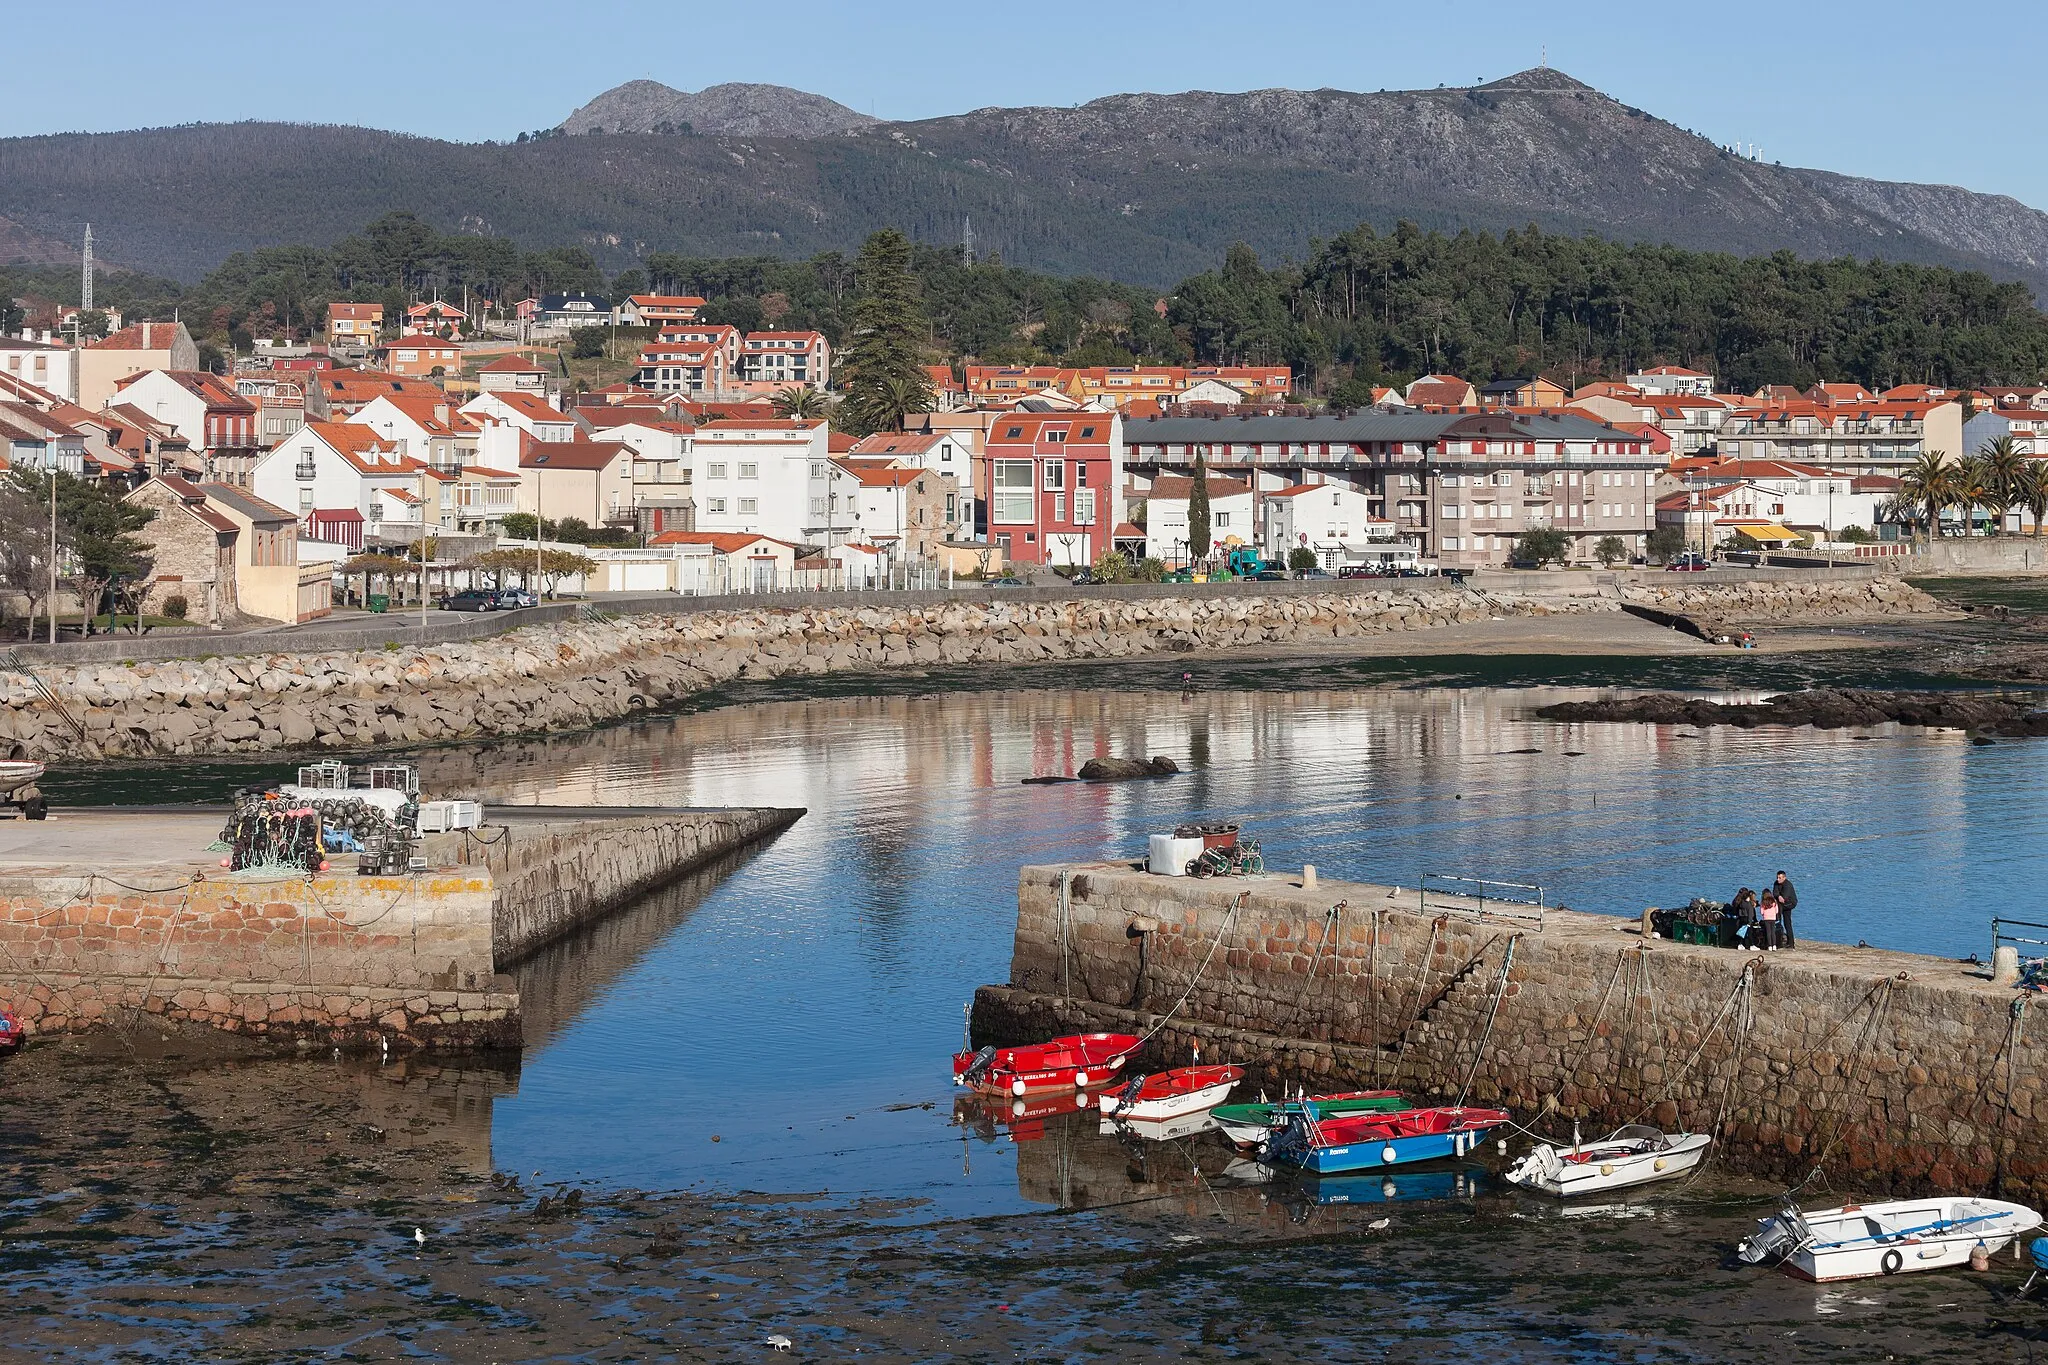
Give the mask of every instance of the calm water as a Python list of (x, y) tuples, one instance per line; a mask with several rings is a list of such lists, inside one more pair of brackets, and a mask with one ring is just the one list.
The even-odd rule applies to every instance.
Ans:
[[(497, 1168), (616, 1190), (823, 1192), (812, 1208), (860, 1209), (861, 1226), (985, 1227), (960, 1220), (1049, 1209), (1111, 1209), (1093, 1234), (1173, 1243), (1220, 1220), (1245, 1229), (1229, 1267), (1171, 1272), (1186, 1303), (1230, 1293), (1282, 1333), (1297, 1320), (1344, 1339), (1326, 1304), (1264, 1305), (1242, 1278), (1309, 1272), (1330, 1290), (1362, 1293), (1421, 1337), (1479, 1342), (1509, 1318), (1604, 1302), (1618, 1267), (1654, 1277), (1708, 1273), (1717, 1255), (1701, 1241), (1739, 1236), (1758, 1193), (1668, 1195), (1663, 1215), (1606, 1225), (1560, 1222), (1519, 1197), (1473, 1205), (1454, 1173), (1342, 1187), (1338, 1200), (1454, 1198), (1423, 1217), (1437, 1255), (1420, 1270), (1345, 1239), (1325, 1251), (1258, 1252), (1250, 1229), (1362, 1238), (1370, 1206), (1348, 1223), (1311, 1188), (1277, 1199), (1235, 1183), (1213, 1138), (1132, 1154), (1073, 1119), (1010, 1137), (998, 1122), (956, 1119), (947, 1065), (975, 985), (1007, 979), (1019, 864), (1136, 853), (1146, 833), (1202, 816), (1235, 818), (1263, 840), (1270, 865), (1411, 885), (1423, 870), (1535, 882), (1572, 907), (1624, 914), (1698, 894), (1724, 895), (1786, 867), (1801, 886), (1800, 934), (1952, 955), (1987, 951), (1990, 914), (2030, 910), (2048, 823), (2048, 746), (1887, 729), (1860, 734), (1559, 725), (1532, 719), (1533, 708), (1583, 689), (1316, 686), (1315, 669), (1292, 664), (1283, 689), (1240, 690), (1242, 671), (1183, 698), (1157, 669), (1131, 686), (752, 701), (576, 736), (421, 755), (425, 786), (510, 803), (805, 805), (810, 814), (772, 843), (693, 877), (521, 966), (530, 1040), (517, 1077), (465, 1102), (458, 1125)], [(1930, 1287), (1888, 1289), (1845, 1310), (1753, 1275), (1714, 1292), (1749, 1295), (1760, 1350), (1830, 1313), (1834, 1332), (1917, 1303), (1915, 1323), (1938, 1334), (1953, 1315)], [(1523, 1338), (1508, 1359), (1607, 1359), (1627, 1339), (1641, 1358), (1723, 1359), (1728, 1339), (1682, 1345), (1686, 1329), (1627, 1318), (1568, 1342)], [(70, 777), (71, 794), (181, 796), (262, 770), (232, 763), (198, 772), (137, 768)], [(1167, 782), (1020, 786), (1102, 754), (1169, 754), (1189, 771)], [(1019, 1231), (1020, 1247), (1071, 1234)]]

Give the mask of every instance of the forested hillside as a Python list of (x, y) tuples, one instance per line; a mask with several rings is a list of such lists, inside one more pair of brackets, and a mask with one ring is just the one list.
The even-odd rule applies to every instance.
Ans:
[[(1543, 372), (1569, 385), (1662, 362), (1715, 372), (1730, 389), (1851, 379), (1872, 386), (2038, 382), (2048, 366), (2048, 317), (2033, 306), (2028, 287), (1953, 268), (1845, 260), (1806, 262), (1786, 252), (1750, 258), (1523, 231), (1446, 235), (1403, 224), (1388, 234), (1363, 225), (1312, 245), (1305, 261), (1268, 268), (1243, 244), (1169, 292), (1162, 321), (1154, 291), (1093, 277), (1047, 275), (988, 260), (967, 264), (957, 248), (918, 247), (911, 258), (934, 359), (1085, 365), (1290, 362), (1310, 389), (1352, 404), (1367, 400), (1372, 382), (1398, 382), (1427, 371), (1452, 371), (1474, 381)], [(742, 328), (815, 328), (840, 341), (853, 295), (852, 258), (832, 251), (797, 262), (770, 256), (706, 258), (659, 252), (609, 279), (587, 248), (524, 251), (506, 238), (439, 233), (410, 214), (390, 214), (328, 247), (278, 247), (237, 254), (194, 286), (120, 271), (101, 275), (98, 298), (133, 317), (178, 315), (217, 347), (261, 336), (308, 336), (332, 299), (383, 301), (393, 310), (426, 297), (510, 302), (548, 289), (697, 293), (709, 301), (705, 317)], [(76, 273), (50, 268), (0, 269), (0, 293), (77, 300)]]

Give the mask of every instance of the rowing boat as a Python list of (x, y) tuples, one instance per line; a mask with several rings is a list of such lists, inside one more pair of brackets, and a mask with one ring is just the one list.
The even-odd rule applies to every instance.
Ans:
[(1667, 1134), (1646, 1125), (1627, 1125), (1597, 1142), (1567, 1146), (1540, 1145), (1505, 1172), (1504, 1179), (1521, 1187), (1562, 1198), (1611, 1191), (1683, 1175), (1699, 1165), (1712, 1141), (1709, 1134)]
[(1789, 1201), (1781, 1213), (1759, 1220), (1757, 1233), (1739, 1244), (1738, 1256), (1752, 1265), (1776, 1258), (1789, 1273), (1813, 1281), (1837, 1281), (1964, 1265), (1978, 1244), (1993, 1254), (2042, 1222), (2039, 1213), (2025, 1206), (1992, 1199), (1939, 1197), (1840, 1207), (1806, 1214)]
[(1479, 1108), (1441, 1107), (1388, 1114), (1365, 1114), (1321, 1121), (1308, 1114), (1296, 1114), (1265, 1144), (1264, 1159), (1321, 1175), (1371, 1170), (1446, 1157), (1461, 1157), (1474, 1150), (1489, 1132), (1510, 1120), (1506, 1111)]
[(1225, 1064), (1177, 1068), (1133, 1079), (1122, 1089), (1103, 1094), (1098, 1103), (1103, 1115), (1126, 1121), (1161, 1121), (1209, 1111), (1225, 1100), (1229, 1092), (1244, 1075), (1242, 1068)]
[(1213, 1112), (1224, 1136), (1240, 1149), (1252, 1150), (1268, 1137), (1272, 1129), (1283, 1124), (1287, 1116), (1301, 1112), (1305, 1106), (1320, 1119), (1343, 1117), (1361, 1113), (1400, 1111), (1409, 1106), (1399, 1091), (1382, 1090), (1320, 1095), (1274, 1103), (1261, 1102), (1219, 1105)]
[(991, 1047), (958, 1053), (952, 1058), (954, 1083), (989, 1093), (1005, 1093), (1017, 1097), (1048, 1090), (1082, 1089), (1109, 1081), (1123, 1066), (1129, 1053), (1140, 1043), (1136, 1035), (1095, 1033), (1057, 1037), (1045, 1043), (1002, 1049)]

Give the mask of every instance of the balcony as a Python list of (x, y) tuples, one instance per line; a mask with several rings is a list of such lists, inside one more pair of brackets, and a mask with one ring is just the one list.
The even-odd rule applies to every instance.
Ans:
[(301, 462), (295, 465), (295, 479), (304, 482), (310, 482), (315, 478), (316, 468), (314, 462)]

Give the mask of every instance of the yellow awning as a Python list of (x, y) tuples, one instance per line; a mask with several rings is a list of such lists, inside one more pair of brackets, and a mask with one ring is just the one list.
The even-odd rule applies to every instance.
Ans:
[(1790, 542), (1802, 539), (1799, 534), (1781, 526), (1765, 523), (1755, 524), (1736, 524), (1729, 527), (1730, 531), (1742, 533), (1759, 542)]

